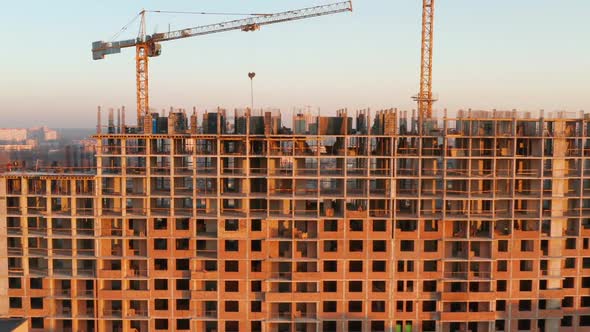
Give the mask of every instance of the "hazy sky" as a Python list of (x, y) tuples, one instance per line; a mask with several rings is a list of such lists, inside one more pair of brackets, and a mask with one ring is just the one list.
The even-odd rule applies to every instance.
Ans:
[[(150, 59), (151, 106), (160, 109), (171, 106), (187, 108), (242, 107), (250, 104), (248, 71), (255, 71), (255, 107), (278, 107), (285, 111), (308, 105), (326, 112), (345, 107), (350, 109), (370, 107), (374, 109), (395, 107), (409, 109), (416, 107), (409, 97), (418, 91), (421, 0), (355, 0), (354, 12), (267, 26), (254, 33), (235, 31), (163, 43), (162, 57)], [(130, 120), (135, 111), (135, 78), (134, 49), (129, 49), (100, 61), (91, 60), (91, 41), (108, 40), (143, 7), (149, 9), (195, 11), (268, 12), (292, 9), (333, 2), (324, 0), (269, 0), (83, 1), (40, 1), (15, 0), (4, 3), (0, 16), (3, 35), (0, 56), (0, 127), (27, 126), (43, 124), (55, 127), (91, 127), (95, 125), (95, 106), (112, 107), (127, 106)], [(534, 110), (590, 110), (590, 47), (588, 43), (590, 0), (498, 0), (492, 1), (438, 0), (435, 21), (434, 91), (440, 99), (435, 108), (517, 109)], [(148, 17), (148, 32), (176, 29), (233, 19), (226, 16), (154, 15)], [(121, 37), (132, 38), (138, 33), (136, 25)]]

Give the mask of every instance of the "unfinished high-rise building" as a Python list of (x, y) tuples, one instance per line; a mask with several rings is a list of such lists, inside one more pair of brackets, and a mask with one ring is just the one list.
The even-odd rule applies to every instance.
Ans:
[(137, 128), (112, 121), (97, 130), (96, 169), (9, 170), (0, 176), (0, 315), (27, 318), (30, 331), (304, 331), (588, 331), (590, 327), (590, 119), (582, 114), (529, 114), (514, 112), (460, 112), (419, 123), (416, 115), (394, 110), (372, 113), (339, 111), (335, 117), (295, 115), (292, 131), (275, 111), (259, 113), (218, 111), (196, 115), (174, 110), (167, 115), (148, 114)]

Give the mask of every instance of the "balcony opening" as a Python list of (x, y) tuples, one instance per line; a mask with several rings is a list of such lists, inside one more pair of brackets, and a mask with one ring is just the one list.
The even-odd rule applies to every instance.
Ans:
[(422, 304), (422, 312), (432, 312), (436, 311), (436, 301), (423, 301)]
[(237, 281), (225, 281), (225, 292), (239, 292), (239, 282)]
[(168, 290), (168, 280), (166, 279), (155, 279), (154, 282), (154, 289), (157, 290)]
[(177, 299), (176, 302), (176, 310), (179, 311), (185, 311), (190, 310), (190, 300), (188, 299)]
[(385, 240), (373, 240), (373, 252), (386, 252), (387, 250), (387, 244)]
[(323, 292), (337, 292), (337, 282), (335, 281), (323, 281)]
[(363, 261), (349, 261), (349, 272), (363, 272)]
[(186, 291), (190, 290), (190, 280), (186, 279), (176, 279), (176, 290), (182, 291)]
[(190, 270), (190, 260), (186, 258), (181, 258), (183, 259), (177, 259), (176, 262), (176, 271), (186, 271)]
[(176, 250), (189, 250), (189, 239), (176, 239)]
[(350, 240), (349, 243), (349, 251), (352, 252), (362, 252), (363, 250), (363, 241), (361, 240)]
[(426, 280), (424, 281), (423, 282), (423, 292), (436, 292), (437, 290), (437, 285), (435, 280)]
[(262, 261), (258, 260), (252, 260), (251, 263), (251, 272), (262, 272)]
[(155, 319), (155, 329), (158, 330), (168, 330), (168, 319)]
[(375, 280), (371, 282), (371, 287), (372, 292), (386, 292), (386, 281), (379, 280)]
[(352, 313), (359, 312), (363, 312), (363, 302), (361, 301), (349, 301), (348, 304), (348, 312)]
[(372, 271), (375, 272), (386, 272), (386, 269), (387, 265), (386, 261), (380, 260), (376, 260), (372, 262)]
[(361, 220), (350, 220), (350, 226), (349, 230), (353, 232), (362, 232), (363, 230), (363, 221)]
[(225, 301), (225, 311), (228, 312), (239, 312), (239, 301)]
[(521, 280), (519, 283), (519, 290), (522, 292), (528, 292), (532, 291), (532, 280)]
[(323, 268), (324, 272), (337, 272), (338, 268), (338, 266), (337, 261), (324, 261), (324, 266)]
[(438, 240), (425, 240), (424, 243), (424, 251), (427, 252), (437, 252), (438, 250)]
[(239, 272), (239, 262), (237, 261), (232, 260), (230, 261), (225, 261), (225, 272)]
[(531, 311), (532, 309), (532, 301), (530, 300), (519, 300), (518, 305), (518, 310), (521, 311)]
[(400, 250), (403, 252), (413, 252), (414, 250), (414, 241), (412, 240), (401, 240), (400, 243)]
[(350, 292), (362, 292), (363, 290), (363, 282), (361, 281), (349, 281), (349, 285), (348, 290)]
[(374, 220), (373, 223), (373, 232), (385, 232), (386, 230), (387, 225), (385, 220)]
[(167, 270), (168, 268), (168, 260), (166, 259), (156, 259), (155, 258), (154, 263), (155, 270)]
[(239, 241), (237, 240), (225, 240), (225, 251), (231, 252), (235, 252), (239, 251)]

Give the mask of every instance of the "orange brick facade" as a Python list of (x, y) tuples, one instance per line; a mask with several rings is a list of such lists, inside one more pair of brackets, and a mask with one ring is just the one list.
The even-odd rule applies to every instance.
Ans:
[(317, 117), (315, 129), (296, 129), (294, 133), (273, 124), (272, 115), (265, 115), (258, 130), (249, 116), (237, 119), (230, 131), (219, 112), (214, 133), (192, 123), (189, 128), (130, 132), (116, 129), (97, 133), (96, 173), (10, 172), (0, 176), (0, 240), (7, 245), (0, 250), (0, 282), (6, 285), (0, 304), (4, 316), (27, 317), (31, 331), (532, 331), (584, 331), (590, 328), (590, 124), (582, 117), (529, 118), (513, 112), (475, 112), (428, 123), (420, 136), (415, 129), (415, 120), (401, 112), (385, 111), (372, 118), (363, 113), (351, 119), (344, 112), (333, 118)]

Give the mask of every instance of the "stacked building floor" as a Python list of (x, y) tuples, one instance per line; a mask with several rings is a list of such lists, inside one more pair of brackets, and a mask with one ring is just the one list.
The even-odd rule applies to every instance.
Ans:
[(168, 115), (148, 114), (136, 128), (112, 121), (97, 127), (96, 169), (13, 169), (0, 175), (0, 299), (0, 315), (26, 318), (32, 331), (339, 331), (590, 331), (590, 118), (583, 114), (464, 111), (419, 123), (417, 118), (399, 110), (339, 112), (333, 117), (295, 113), (288, 128), (278, 112), (251, 113), (221, 111), (199, 114), (173, 110)]

